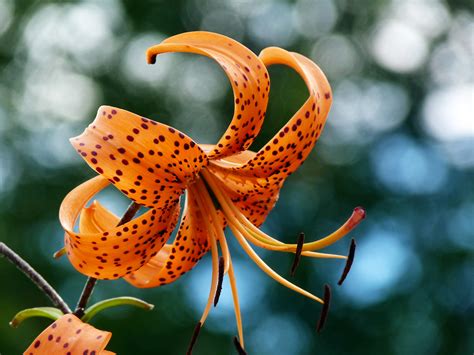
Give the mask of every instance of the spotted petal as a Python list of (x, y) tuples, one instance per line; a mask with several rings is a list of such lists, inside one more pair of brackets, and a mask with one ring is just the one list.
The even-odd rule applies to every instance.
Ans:
[(26, 355), (40, 355), (63, 354), (87, 354), (91, 355), (96, 354), (98, 355), (115, 354), (115, 353), (104, 350), (113, 335), (109, 332), (99, 330), (88, 324), (84, 323), (78, 318), (71, 314), (66, 314), (54, 322), (39, 335), (32, 343), (24, 353)]
[(246, 149), (249, 147), (260, 130), (263, 122), (268, 100), (269, 80), (267, 71), (261, 60), (251, 51), (241, 44), (225, 36), (208, 32), (189, 32), (170, 37), (159, 44), (148, 49), (147, 56), (149, 63), (154, 63), (158, 54), (168, 52), (189, 52), (207, 56), (217, 61), (224, 70), (232, 85), (234, 97), (234, 116), (228, 128), (217, 144), (213, 151), (209, 152), (209, 157), (214, 159), (220, 157), (227, 156)]
[[(153, 287), (165, 285), (174, 281), (194, 267), (204, 254), (208, 252), (210, 247), (207, 230), (203, 218), (209, 218), (209, 216), (204, 216), (198, 206), (195, 197), (189, 192), (187, 192), (185, 208), (178, 233), (172, 245), (167, 245), (153, 258), (146, 265), (135, 272), (127, 276), (125, 280), (138, 287)], [(223, 221), (219, 220), (210, 222), (217, 225), (217, 228), (223, 228)]]
[(309, 91), (309, 98), (281, 130), (251, 159), (246, 163), (233, 169), (243, 174), (263, 178), (270, 177), (276, 183), (283, 180), (300, 166), (313, 148), (322, 131), (331, 106), (332, 98), (331, 88), (324, 74), (316, 64), (307, 58), (297, 53), (289, 52), (279, 48), (272, 47), (264, 50), (260, 55), (261, 60), (268, 66), (275, 64), (284, 64), (294, 69), (304, 79)]
[[(176, 238), (172, 244), (167, 244), (152, 258), (141, 268), (126, 276), (125, 279), (136, 287), (145, 288), (160, 286), (170, 283), (176, 280), (185, 273), (193, 268), (205, 253), (209, 251), (208, 231), (204, 229), (203, 215), (199, 209), (195, 197), (188, 192), (181, 222)], [(119, 218), (96, 201), (91, 207), (84, 208), (81, 214), (80, 223), (80, 231), (86, 233), (100, 233), (110, 229), (117, 225)], [(211, 222), (218, 225), (218, 228), (223, 228), (223, 219)]]
[[(90, 223), (82, 222), (80, 233), (74, 231), (76, 220), (86, 204), (94, 195), (110, 184), (105, 178), (98, 176), (78, 186), (66, 196), (60, 208), (60, 221), (66, 232), (65, 237), (65, 246), (69, 260), (78, 271), (86, 275), (101, 279), (116, 279), (136, 270), (148, 262), (163, 246), (169, 237), (177, 222), (179, 210), (178, 200), (168, 207), (161, 209), (151, 209), (139, 217), (118, 227), (111, 226), (100, 233), (95, 232), (94, 226), (112, 220), (103, 218), (103, 214)], [(92, 204), (89, 209), (96, 209), (98, 204)], [(89, 212), (83, 212), (85, 216)]]
[(121, 109), (105, 106), (101, 106), (95, 119), (81, 136), (71, 139), (71, 143), (91, 167), (97, 172), (106, 178), (131, 199), (138, 203), (151, 208), (165, 209), (174, 204), (183, 191), (187, 184), (193, 181), (201, 168), (207, 164), (207, 158), (205, 154), (196, 143), (182, 133), (166, 125), (155, 122)]

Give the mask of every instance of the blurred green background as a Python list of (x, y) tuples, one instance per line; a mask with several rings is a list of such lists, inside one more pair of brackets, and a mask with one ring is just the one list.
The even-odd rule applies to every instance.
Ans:
[[(367, 208), (368, 217), (354, 233), (359, 245), (353, 269), (342, 288), (335, 285), (343, 266), (339, 261), (303, 259), (294, 282), (320, 295), (324, 281), (333, 285), (334, 297), (326, 330), (319, 336), (314, 330), (321, 306), (269, 280), (238, 247), (229, 234), (241, 300), (247, 349), (252, 354), (471, 354), (474, 349), (474, 225), (474, 116), (473, 56), (474, 18), (468, 1), (414, 0), (389, 1), (309, 0), (282, 1), (258, 0), (117, 1), (0, 1), (0, 239), (21, 254), (57, 288), (71, 306), (75, 304), (86, 278), (75, 272), (66, 259), (56, 261), (50, 256), (62, 246), (62, 232), (57, 218), (60, 202), (69, 190), (94, 174), (69, 145), (68, 138), (77, 135), (92, 121), (100, 104), (114, 105), (176, 127), (203, 143), (214, 143), (230, 121), (233, 109), (231, 91), (224, 73), (211, 60), (194, 55), (168, 54), (159, 57), (155, 66), (145, 65), (145, 49), (176, 33), (201, 29), (227, 34), (257, 52), (270, 44), (302, 53), (317, 62), (327, 74), (334, 91), (334, 103), (323, 136), (302, 168), (287, 180), (278, 204), (263, 227), (267, 232), (291, 243), (302, 230), (312, 240), (336, 229), (358, 204)], [(126, 308), (104, 312), (92, 322), (96, 327), (114, 332), (108, 349), (121, 354), (183, 354), (206, 302), (211, 272), (208, 255), (193, 271), (169, 287), (138, 291), (122, 281), (100, 281), (92, 300), (123, 295), (137, 296), (157, 305), (152, 313)], [(49, 305), (49, 301), (19, 272), (5, 260), (0, 260), (0, 354), (20, 354), (49, 322), (43, 319), (28, 320), (18, 329), (9, 329), (8, 322), (17, 311), (28, 307)], [(263, 130), (252, 149), (257, 150), (288, 120), (306, 98), (306, 89), (299, 77), (287, 67), (270, 68), (272, 82), (269, 108)], [(226, 281), (220, 303), (212, 312), (195, 346), (195, 354), (234, 354), (231, 340), (236, 331), (229, 286)], [(288, 277), (292, 256), (261, 252), (265, 260), (282, 274)], [(103, 194), (103, 202), (117, 213), (123, 212), (128, 201), (112, 189)], [(329, 252), (347, 253), (349, 238), (328, 248)]]

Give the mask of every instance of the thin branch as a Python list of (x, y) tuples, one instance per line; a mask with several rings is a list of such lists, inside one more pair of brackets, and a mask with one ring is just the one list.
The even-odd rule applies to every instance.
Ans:
[(75, 310), (74, 313), (78, 318), (82, 318), (84, 314), (85, 308), (87, 305), (87, 303), (92, 294), (94, 288), (97, 282), (97, 279), (92, 277), (88, 277), (81, 294), (79, 299)]
[[(77, 304), (76, 308), (74, 312), (75, 315), (80, 318), (84, 315), (84, 311), (91, 296), (93, 292), (95, 286), (97, 282), (97, 278), (89, 277), (88, 278), (82, 292)], [(120, 220), (117, 226), (119, 226), (128, 222), (133, 219), (133, 218), (138, 211), (142, 205), (135, 203), (137, 202), (132, 202)]]
[(29, 278), (51, 301), (58, 308), (64, 313), (71, 313), (71, 309), (69, 307), (53, 287), (37, 272), (34, 268), (11, 249), (4, 243), (0, 241), (0, 255), (5, 257)]

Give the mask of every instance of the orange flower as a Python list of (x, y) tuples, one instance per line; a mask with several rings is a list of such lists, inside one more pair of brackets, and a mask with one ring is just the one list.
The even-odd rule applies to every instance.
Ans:
[[(328, 81), (317, 65), (304, 56), (277, 48), (267, 48), (258, 57), (243, 45), (222, 35), (204, 32), (193, 32), (174, 36), (147, 51), (148, 62), (153, 63), (158, 54), (166, 52), (190, 52), (210, 57), (219, 63), (227, 75), (232, 85), (235, 105), (233, 118), (225, 133), (216, 145), (198, 144), (184, 134), (173, 128), (121, 109), (105, 106), (100, 108), (95, 120), (82, 135), (71, 140), (73, 145), (91, 167), (101, 175), (77, 187), (63, 201), (60, 212), (60, 220), (66, 232), (65, 245), (69, 259), (76, 269), (84, 274), (101, 279), (114, 279), (122, 277), (137, 287), (154, 287), (171, 283), (193, 268), (200, 258), (211, 249), (213, 269), (212, 282), (208, 302), (199, 325), (205, 321), (224, 274), (229, 276), (234, 301), (240, 341), (243, 346), (241, 319), (234, 271), (223, 228), (229, 226), (234, 236), (251, 259), (268, 275), (285, 286), (320, 303), (325, 301), (284, 279), (261, 260), (249, 243), (271, 250), (288, 252), (309, 257), (346, 259), (345, 256), (314, 252), (339, 240), (358, 224), (364, 216), (363, 209), (356, 209), (351, 217), (340, 229), (326, 237), (310, 243), (286, 244), (264, 233), (259, 228), (275, 204), (285, 179), (304, 162), (322, 132), (331, 105), (332, 95)], [(266, 67), (274, 64), (284, 64), (294, 69), (303, 79), (308, 87), (309, 97), (303, 105), (280, 131), (257, 153), (247, 150), (257, 135), (264, 120), (270, 84)], [(98, 203), (84, 209), (85, 204), (97, 193), (111, 183), (132, 200), (149, 208), (144, 214), (128, 223), (117, 227), (118, 218)], [(180, 196), (185, 192), (187, 196), (177, 236), (172, 244), (165, 244), (178, 221)], [(74, 226), (80, 214), (80, 233), (74, 232)], [(223, 253), (220, 263), (218, 245)], [(218, 202), (218, 207), (213, 201), (213, 196)]]
[(76, 354), (99, 355), (111, 355), (116, 353), (104, 350), (112, 335), (110, 332), (102, 331), (82, 322), (79, 318), (71, 314), (66, 314), (54, 322), (37, 337), (24, 353), (26, 355), (42, 355), (61, 354), (72, 355)]

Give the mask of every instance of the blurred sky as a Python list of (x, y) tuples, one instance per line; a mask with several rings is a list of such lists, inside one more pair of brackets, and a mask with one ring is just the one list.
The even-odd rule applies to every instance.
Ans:
[[(467, 354), (474, 350), (474, 185), (474, 15), (469, 1), (413, 0), (382, 1), (317, 0), (273, 1), (269, 0), (95, 1), (0, 1), (0, 238), (40, 269), (72, 304), (76, 300), (84, 280), (65, 260), (53, 261), (50, 255), (62, 246), (62, 232), (56, 217), (59, 205), (67, 191), (94, 174), (70, 146), (68, 139), (80, 133), (93, 118), (100, 104), (114, 105), (177, 127), (201, 143), (214, 143), (232, 117), (232, 98), (227, 78), (212, 61), (195, 55), (167, 54), (158, 58), (155, 66), (145, 64), (145, 49), (173, 34), (197, 29), (220, 32), (244, 43), (257, 53), (267, 46), (277, 46), (302, 53), (318, 63), (329, 78), (334, 92), (334, 103), (323, 135), (304, 166), (286, 182), (278, 204), (263, 227), (269, 233), (290, 242), (303, 230), (311, 240), (335, 230), (357, 204), (368, 208), (368, 219), (355, 231), (359, 247), (353, 269), (345, 284), (336, 290), (327, 330), (317, 337), (313, 329), (320, 307), (275, 284), (256, 268), (229, 236), (236, 266), (249, 354), (381, 354)], [(154, 353), (157, 349), (170, 354), (182, 354), (205, 304), (210, 280), (210, 262), (206, 257), (196, 269), (177, 283), (160, 289), (136, 291), (122, 281), (100, 283), (94, 300), (130, 293), (156, 304), (157, 309), (148, 315), (133, 311), (111, 312), (99, 317), (96, 325), (115, 332), (110, 349), (121, 354)], [(47, 300), (6, 262), (0, 262), (0, 276), (4, 283), (0, 295), (0, 353), (19, 354), (47, 323), (33, 320), (16, 331), (6, 326), (12, 315), (24, 307), (47, 305)], [(252, 149), (257, 150), (283, 125), (306, 99), (306, 90), (298, 76), (286, 68), (271, 68), (270, 104), (264, 129)], [(195, 354), (222, 354), (232, 350), (230, 339), (236, 332), (229, 289), (226, 283), (219, 307), (213, 310), (196, 348)], [(296, 282), (319, 294), (325, 281), (334, 285), (343, 266), (335, 261), (303, 260)], [(286, 277), (292, 257), (261, 252), (262, 256)], [(105, 204), (120, 214), (128, 202), (111, 189), (101, 196)], [(348, 240), (331, 248), (330, 252), (346, 253)]]

